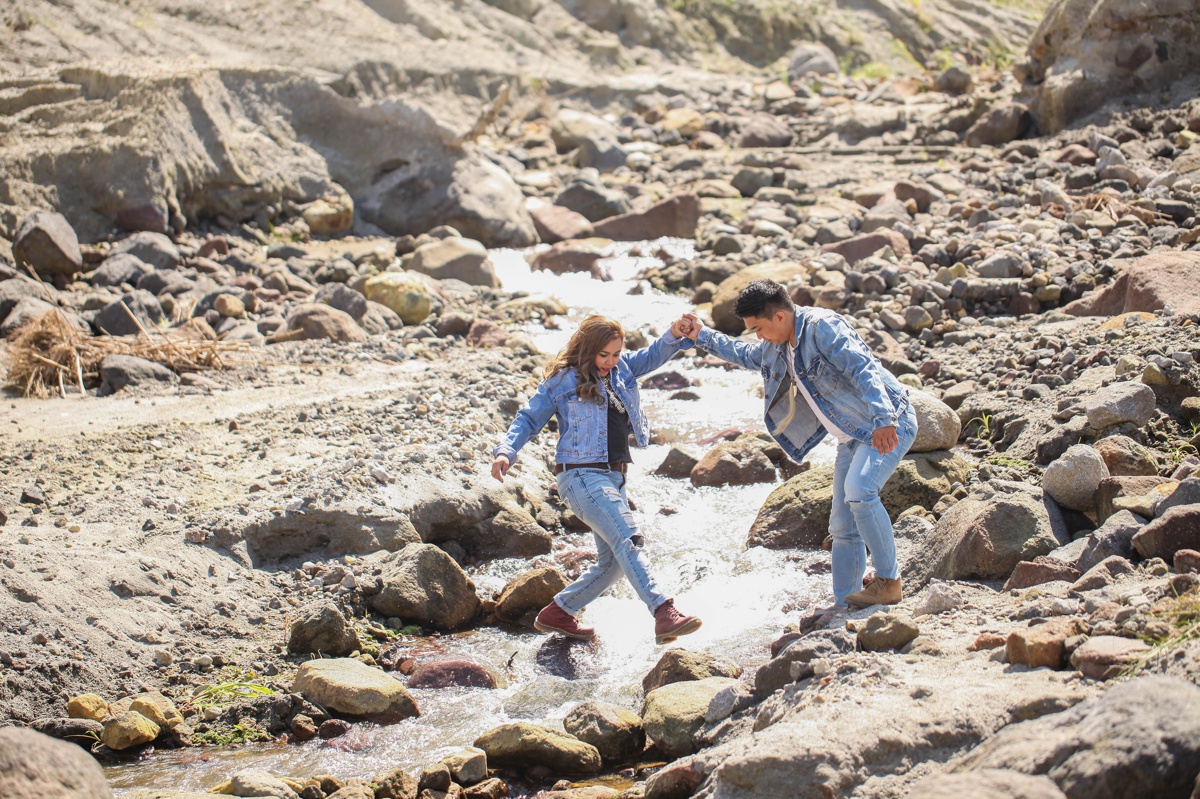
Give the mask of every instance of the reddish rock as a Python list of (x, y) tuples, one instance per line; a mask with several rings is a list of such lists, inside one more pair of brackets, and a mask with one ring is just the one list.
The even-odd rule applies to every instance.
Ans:
[(1082, 577), (1070, 587), (1073, 592), (1092, 590), (1112, 584), (1118, 576), (1134, 572), (1134, 565), (1126, 559), (1116, 554), (1105, 559), (1084, 573)]
[(1175, 553), (1174, 560), (1174, 568), (1177, 573), (1200, 572), (1200, 551), (1189, 549), (1180, 549)]
[(1041, 308), (1041, 303), (1034, 295), (1028, 292), (1019, 292), (1009, 301), (1009, 313), (1015, 316), (1040, 313)]
[(496, 347), (503, 346), (507, 341), (509, 333), (493, 321), (478, 319), (471, 324), (466, 336), (466, 341), (470, 346), (479, 347)]
[(467, 799), (500, 799), (508, 795), (508, 787), (501, 779), (492, 777), (467, 788), (463, 789), (463, 796)]
[(1123, 669), (1148, 650), (1150, 646), (1141, 640), (1114, 636), (1094, 636), (1074, 651), (1071, 657), (1071, 665), (1087, 677), (1097, 680), (1108, 680), (1119, 676)]
[(290, 724), (291, 731), (299, 741), (307, 741), (317, 737), (319, 730), (313, 719), (307, 715), (301, 714), (297, 714), (292, 720)]
[(1097, 441), (1092, 446), (1101, 456), (1111, 476), (1157, 476), (1158, 464), (1148, 449), (1126, 436), (1114, 435)]
[(1078, 569), (1071, 565), (1049, 556), (1038, 556), (1032, 561), (1023, 561), (1018, 563), (1002, 590), (1021, 589), (1058, 580), (1074, 583), (1081, 575)]
[(1168, 509), (1164, 515), (1152, 521), (1134, 536), (1132, 541), (1135, 549), (1144, 559), (1158, 557), (1171, 562), (1179, 550), (1200, 550), (1200, 505), (1182, 505)]
[(694, 794), (708, 776), (701, 763), (692, 758), (686, 758), (669, 764), (650, 777), (646, 784), (645, 799), (686, 799)]
[(681, 193), (668, 198), (641, 213), (629, 213), (605, 219), (595, 225), (595, 235), (619, 241), (632, 241), (649, 240), (664, 236), (680, 238), (694, 238), (701, 211), (699, 198), (695, 194)]
[(1113, 500), (1122, 497), (1134, 497), (1146, 495), (1158, 486), (1166, 483), (1175, 482), (1168, 478), (1155, 476), (1135, 477), (1116, 476), (1102, 479), (1098, 485), (1096, 497), (1097, 523), (1101, 524), (1118, 511), (1113, 505)]
[(567, 240), (588, 238), (593, 235), (593, 224), (583, 215), (564, 207), (545, 202), (534, 202), (530, 201), (527, 207), (541, 241), (551, 244)]
[(1062, 668), (1065, 656), (1065, 643), (1066, 639), (1086, 632), (1086, 627), (1080, 619), (1069, 617), (1052, 619), (1037, 625), (1011, 632), (1006, 643), (1006, 653), (1010, 663), (1034, 667)]
[(984, 633), (979, 635), (973, 643), (968, 646), (968, 651), (981, 651), (997, 649), (1005, 646), (1007, 641), (1006, 637), (998, 634), (990, 633)]
[(544, 567), (526, 572), (515, 578), (507, 584), (496, 601), (496, 615), (503, 620), (514, 622), (531, 613), (535, 613), (549, 604), (555, 595), (566, 587), (567, 581), (560, 571), (554, 568)]
[(720, 444), (705, 454), (693, 469), (690, 476), (693, 485), (704, 486), (745, 485), (755, 483), (773, 482), (778, 478), (774, 465), (764, 451), (761, 445), (746, 441), (735, 441)]
[(532, 263), (532, 269), (550, 271), (556, 274), (589, 273), (598, 280), (611, 280), (610, 271), (599, 263), (605, 256), (605, 249), (608, 242), (601, 239), (585, 239), (559, 242), (536, 256)]
[(320, 726), (317, 731), (318, 736), (324, 740), (340, 737), (348, 733), (352, 728), (351, 723), (338, 719), (330, 719), (323, 722)]
[(896, 197), (902, 201), (912, 200), (916, 203), (918, 212), (927, 213), (933, 201), (939, 198), (940, 194), (937, 190), (926, 184), (903, 180), (896, 183), (893, 190)]
[(1178, 314), (1200, 314), (1200, 293), (1194, 289), (1200, 282), (1200, 252), (1163, 250), (1151, 253), (1141, 258), (1123, 272), (1108, 286), (1064, 306), (1063, 311), (1076, 316), (1113, 316), (1130, 312), (1154, 312), (1168, 305)]
[(852, 267), (859, 261), (872, 255), (885, 247), (890, 247), (895, 255), (900, 258), (906, 258), (912, 255), (908, 240), (900, 233), (887, 229), (880, 229), (871, 233), (857, 236), (843, 241), (825, 245), (821, 252), (841, 254)]
[(677, 390), (691, 386), (692, 382), (685, 376), (677, 372), (671, 371), (659, 372), (641, 382), (642, 389)]
[(446, 659), (424, 663), (418, 666), (410, 678), (408, 687), (414, 689), (439, 689), (454, 686), (484, 688), (493, 689), (497, 687), (496, 677), (486, 666), (473, 661), (462, 659)]
[(1094, 165), (1097, 160), (1097, 155), (1086, 147), (1080, 144), (1072, 144), (1060, 150), (1050, 157), (1052, 161), (1063, 163), (1068, 163), (1075, 166), (1088, 165)]
[(968, 147), (977, 147), (985, 145), (1000, 146), (1019, 138), (1028, 131), (1032, 123), (1032, 118), (1027, 107), (1019, 104), (1006, 104), (985, 113), (966, 133), (964, 139)]

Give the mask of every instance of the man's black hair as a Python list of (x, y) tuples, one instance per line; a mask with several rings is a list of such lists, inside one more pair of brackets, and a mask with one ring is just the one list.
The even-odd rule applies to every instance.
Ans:
[(777, 311), (790, 311), (794, 305), (784, 286), (773, 281), (760, 279), (750, 282), (737, 298), (734, 311), (739, 318), (753, 317), (768, 318)]

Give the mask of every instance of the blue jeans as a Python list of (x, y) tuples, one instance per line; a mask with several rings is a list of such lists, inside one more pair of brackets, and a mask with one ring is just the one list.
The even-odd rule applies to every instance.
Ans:
[(897, 424), (898, 446), (885, 456), (869, 445), (856, 440), (839, 445), (836, 458), (829, 531), (832, 536), (832, 572), (833, 590), (837, 603), (843, 604), (847, 595), (861, 590), (865, 571), (868, 546), (877, 577), (894, 579), (899, 576), (892, 523), (878, 494), (912, 444), (916, 435), (916, 414), (910, 404)]
[(649, 571), (648, 559), (643, 548), (644, 542), (630, 511), (625, 490), (626, 478), (623, 473), (598, 469), (572, 469), (561, 472), (557, 478), (559, 494), (573, 512), (592, 529), (599, 559), (585, 573), (555, 596), (555, 600), (562, 609), (573, 615), (600, 596), (623, 574), (652, 613), (666, 600)]

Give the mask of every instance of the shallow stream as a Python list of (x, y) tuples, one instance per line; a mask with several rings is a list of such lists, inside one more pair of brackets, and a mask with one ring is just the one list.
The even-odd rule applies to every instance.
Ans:
[[(413, 690), (423, 715), (391, 726), (357, 725), (345, 738), (294, 745), (257, 745), (239, 749), (163, 751), (141, 763), (110, 767), (106, 773), (116, 792), (139, 786), (204, 792), (239, 770), (258, 768), (283, 776), (371, 777), (383, 768), (401, 765), (415, 769), (433, 763), (501, 723), (520, 720), (557, 726), (569, 710), (583, 700), (605, 700), (640, 711), (642, 679), (664, 651), (653, 643), (653, 620), (624, 581), (586, 610), (583, 618), (599, 630), (596, 642), (567, 642), (564, 638), (488, 627), (440, 639), (447, 652), (489, 663), (508, 683), (500, 689)], [(696, 489), (688, 482), (651, 474), (669, 450), (664, 444), (633, 451), (635, 462), (629, 473), (629, 490), (658, 581), (684, 612), (703, 617), (703, 628), (677, 644), (753, 666), (766, 661), (768, 645), (798, 613), (793, 608), (827, 600), (828, 574), (809, 575), (805, 568), (823, 556), (745, 548), (746, 534), (760, 506), (776, 484)], [(651, 243), (613, 245), (612, 281), (602, 282), (583, 274), (562, 275), (531, 271), (522, 252), (503, 250), (491, 254), (505, 289), (556, 295), (572, 309), (557, 331), (534, 326), (526, 330), (546, 352), (559, 349), (587, 313), (611, 315), (631, 329), (648, 325), (661, 332), (690, 305), (683, 299), (659, 293), (635, 280), (641, 269), (657, 260), (629, 254), (665, 246), (680, 257), (690, 257), (691, 242), (663, 240)], [(758, 375), (749, 371), (694, 367), (689, 359), (667, 366), (693, 380), (699, 401), (669, 400), (670, 391), (643, 390), (642, 397), (653, 427), (668, 440), (697, 442), (725, 428), (762, 429)], [(497, 560), (472, 574), (480, 594), (487, 597), (528, 567), (524, 559)], [(828, 438), (815, 453), (815, 463), (831, 462), (835, 451)], [(591, 548), (591, 536), (579, 536), (580, 547)]]

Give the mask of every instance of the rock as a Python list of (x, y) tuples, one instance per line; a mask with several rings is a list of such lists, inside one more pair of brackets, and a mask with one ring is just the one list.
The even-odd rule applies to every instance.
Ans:
[(666, 651), (642, 681), (643, 692), (648, 693), (665, 685), (677, 682), (700, 680), (712, 677), (739, 678), (743, 671), (741, 666), (733, 662), (702, 653), (691, 652), (683, 649), (675, 648)]
[(1200, 504), (1175, 506), (1159, 517), (1153, 520), (1133, 536), (1132, 543), (1134, 548), (1143, 559), (1158, 557), (1171, 563), (1177, 551), (1185, 549), (1200, 549)]
[(1112, 556), (1119, 556), (1126, 559), (1134, 557), (1133, 538), (1146, 522), (1128, 511), (1120, 511), (1107, 518), (1099, 528), (1087, 536), (1087, 543), (1077, 565), (1080, 570), (1086, 572), (1099, 563)]
[[(327, 283), (318, 288), (312, 299), (313, 302), (328, 305), (349, 315), (357, 321), (361, 321), (368, 309), (368, 299), (364, 294), (354, 290), (341, 283)], [(214, 305), (223, 316), (241, 316), (237, 313), (226, 313)]]
[(566, 587), (567, 581), (559, 570), (549, 567), (543, 567), (523, 573), (509, 582), (504, 588), (496, 601), (496, 616), (506, 621), (513, 622), (521, 621), (524, 616), (536, 613), (548, 605), (555, 595)]
[(562, 241), (587, 238), (595, 235), (592, 223), (588, 218), (577, 212), (562, 206), (543, 201), (534, 202), (531, 198), (526, 205), (539, 236), (544, 243), (553, 244)]
[(694, 795), (709, 774), (695, 758), (684, 758), (668, 764), (654, 773), (647, 781), (644, 795), (646, 799), (686, 799)]
[(550, 135), (559, 153), (565, 154), (582, 146), (585, 141), (596, 136), (615, 139), (620, 134), (616, 127), (602, 118), (596, 115), (571, 109), (561, 109), (553, 119), (550, 126)]
[(1102, 457), (1110, 475), (1119, 476), (1154, 476), (1158, 474), (1158, 464), (1150, 450), (1126, 436), (1116, 435), (1098, 440), (1092, 446)]
[(591, 222), (595, 223), (607, 218), (625, 214), (631, 210), (628, 197), (622, 192), (608, 189), (593, 180), (578, 177), (554, 198), (554, 204), (579, 213)]
[(696, 486), (746, 485), (755, 483), (774, 482), (776, 478), (775, 466), (765, 452), (761, 441), (750, 439), (740, 439), (730, 442), (722, 442), (703, 456), (690, 473), (691, 483)]
[(408, 264), (408, 270), (428, 275), (436, 280), (456, 279), (468, 284), (495, 288), (500, 286), (484, 245), (471, 239), (451, 237), (419, 246)]
[(1200, 504), (1200, 477), (1186, 477), (1158, 505), (1156, 509), (1156, 516), (1161, 517), (1168, 511), (1179, 506)]
[(791, 80), (796, 81), (807, 75), (839, 75), (841, 70), (836, 56), (830, 48), (823, 44), (812, 42), (803, 42), (795, 47), (788, 56), (788, 73)]
[(59, 741), (40, 733), (16, 727), (0, 728), (0, 795), (8, 799), (112, 799), (112, 793), (100, 767), (94, 758), (78, 746)]
[(596, 748), (568, 734), (525, 722), (503, 724), (482, 735), (474, 742), (474, 746), (486, 752), (490, 767), (530, 768), (537, 766), (544, 766), (556, 774), (596, 774), (602, 769), (601, 756)]
[[(243, 318), (246, 313), (245, 303), (237, 297), (231, 294), (221, 294), (214, 299), (213, 308), (222, 318)], [(357, 292), (351, 292), (359, 297), (359, 299), (363, 299)], [(364, 299), (363, 306), (365, 310), (365, 300)]]
[(295, 340), (312, 340), (329, 339), (337, 343), (354, 342), (364, 342), (368, 339), (366, 333), (350, 315), (329, 306), (313, 303), (301, 303), (293, 309), (287, 320), (287, 332), (275, 334), (274, 340), (282, 341)]
[[(37, 297), (27, 297), (18, 301), (0, 325), (0, 336), (9, 337), (20, 328), (39, 319), (49, 313), (55, 311), (55, 306)], [(83, 328), (87, 330), (87, 325), (83, 322)], [(65, 318), (67, 312), (63, 312)]]
[(119, 751), (156, 740), (160, 732), (160, 727), (138, 712), (126, 711), (110, 717), (104, 724), (104, 729), (101, 735), (101, 742), (111, 749)]
[(738, 146), (744, 148), (762, 148), (787, 147), (792, 143), (794, 135), (791, 129), (778, 117), (770, 113), (760, 112), (754, 114), (738, 138)]
[(1129, 666), (1151, 649), (1143, 640), (1105, 635), (1091, 637), (1073, 652), (1070, 658), (1071, 665), (1087, 677), (1097, 680), (1107, 680), (1116, 678)]
[(987, 145), (1000, 146), (1022, 137), (1031, 127), (1032, 119), (1028, 107), (1014, 103), (1008, 103), (988, 111), (968, 129), (964, 137), (965, 144), (970, 147), (978, 147)]
[(915, 615), (935, 615), (956, 609), (963, 604), (963, 597), (962, 592), (946, 583), (938, 581), (933, 581), (925, 588), (917, 598), (913, 611)]
[(959, 799), (964, 796), (969, 796), (973, 799), (1068, 799), (1052, 780), (1044, 776), (1032, 776), (1009, 770), (999, 769), (980, 769), (958, 774), (940, 774), (923, 778), (915, 783), (908, 794), (908, 799)]
[(926, 578), (995, 580), (1007, 578), (1019, 563), (1048, 553), (1070, 539), (1061, 513), (1055, 505), (1046, 501), (1040, 488), (1021, 483), (991, 480), (948, 509), (941, 518), (924, 544), (925, 555), (915, 563), (911, 577), (913, 584), (923, 584)]
[(1073, 583), (1079, 579), (1081, 574), (1078, 568), (1048, 556), (1039, 556), (1030, 561), (1023, 561), (1017, 564), (1013, 572), (1003, 587), (1004, 591), (1027, 588), (1032, 586), (1060, 580)]
[(39, 276), (48, 277), (56, 275), (72, 276), (82, 270), (82, 256), (75, 230), (61, 214), (48, 211), (36, 211), (24, 219), (18, 227), (12, 240), (12, 254), (18, 266), (30, 266)]
[(674, 444), (662, 462), (653, 473), (657, 475), (678, 479), (690, 477), (692, 471), (699, 462), (699, 455), (686, 445)]
[(501, 557), (530, 557), (550, 553), (552, 546), (551, 536), (528, 512), (519, 507), (509, 506), (501, 509), (487, 524), (490, 533), (485, 540), (479, 542), (474, 546), (461, 535), (456, 541), (479, 555)]
[(1009, 634), (1006, 645), (1006, 655), (1010, 663), (1024, 665), (1034, 668), (1045, 667), (1057, 670), (1063, 667), (1066, 654), (1065, 643), (1068, 638), (1086, 633), (1086, 628), (1079, 619), (1070, 617), (1052, 619), (1023, 629), (1015, 630)]
[(446, 658), (422, 663), (413, 671), (409, 681), (409, 687), (416, 689), (439, 689), (456, 686), (465, 687), (495, 689), (498, 684), (496, 676), (487, 666), (471, 660), (459, 658), (455, 659)]
[(384, 724), (394, 723), (420, 714), (418, 706), (401, 683), (381, 670), (349, 658), (310, 660), (300, 665), (293, 683), (292, 690), (319, 706), (343, 716)]
[(1092, 447), (1085, 445), (1072, 445), (1065, 454), (1046, 467), (1043, 477), (1043, 488), (1061, 506), (1075, 510), (1089, 512), (1094, 510), (1096, 493), (1101, 481), (1110, 476), (1102, 456)]
[(698, 750), (692, 736), (704, 725), (704, 716), (709, 704), (718, 692), (735, 681), (722, 677), (710, 677), (705, 679), (671, 683), (650, 692), (646, 695), (641, 714), (647, 737), (653, 741), (663, 755), (669, 758), (682, 757)]
[(741, 319), (733, 312), (737, 297), (752, 280), (764, 279), (772, 280), (786, 286), (808, 274), (801, 264), (790, 262), (770, 261), (746, 267), (721, 281), (712, 301), (712, 316), (715, 328), (730, 335), (738, 335), (745, 329)]
[(501, 799), (509, 794), (508, 786), (498, 778), (489, 778), (473, 786), (469, 787), (464, 791), (463, 796), (467, 799)]
[(331, 236), (347, 232), (354, 226), (354, 207), (352, 198), (344, 192), (333, 193), (315, 201), (302, 211), (302, 217), (313, 235), (326, 235)]
[(425, 281), (411, 274), (394, 272), (386, 272), (367, 280), (363, 287), (366, 296), (369, 301), (379, 303), (397, 314), (406, 325), (416, 325), (428, 317), (432, 310), (432, 302), (430, 290)]
[(271, 797), (275, 799), (299, 799), (299, 795), (281, 780), (265, 771), (254, 769), (236, 773), (231, 778), (229, 791), (233, 796), (244, 797)]
[(1068, 710), (1008, 726), (954, 763), (953, 771), (968, 772), (984, 768), (1004, 768), (1049, 776), (1070, 796), (1100, 799), (1119, 799), (1130, 796), (1160, 796), (1185, 795), (1192, 789), (1200, 748), (1200, 688), (1172, 677), (1148, 676), (1114, 685), (1107, 691)]
[(1125, 509), (1116, 507), (1123, 500), (1151, 495), (1161, 497), (1172, 492), (1177, 482), (1167, 478), (1146, 476), (1148, 477), (1110, 477), (1102, 481), (1097, 489), (1096, 504), (1097, 521), (1102, 523), (1119, 510)]
[[(138, 335), (143, 327), (149, 331), (165, 322), (165, 316), (161, 306), (154, 295), (144, 290), (135, 290), (107, 306), (98, 312), (93, 321), (93, 326), (103, 334), (115, 336)], [(130, 315), (137, 318), (137, 323)]]
[(108, 704), (102, 698), (95, 694), (83, 694), (70, 699), (68, 703), (68, 717), (74, 719), (88, 719), (102, 723), (109, 714)]
[(418, 781), (403, 767), (396, 767), (380, 772), (373, 777), (372, 781), (377, 787), (375, 794), (376, 799), (416, 799), (418, 792)]
[(852, 237), (843, 241), (827, 244), (822, 247), (823, 253), (833, 253), (843, 256), (851, 266), (885, 248), (889, 248), (898, 257), (903, 259), (911, 256), (911, 249), (907, 240), (901, 233), (885, 228), (869, 233)]
[(318, 654), (336, 657), (345, 657), (362, 648), (357, 632), (333, 602), (327, 600), (300, 609), (289, 625), (287, 647), (289, 652), (295, 654)]
[(580, 740), (595, 747), (606, 764), (619, 764), (633, 762), (640, 756), (645, 745), (645, 734), (641, 718), (630, 710), (608, 703), (597, 701), (586, 701), (573, 708), (563, 720), (565, 730)]
[(694, 109), (685, 107), (668, 109), (658, 124), (664, 131), (678, 131), (683, 138), (689, 138), (704, 130), (704, 116)]
[(909, 396), (917, 416), (917, 434), (909, 452), (918, 453), (950, 449), (956, 445), (961, 431), (961, 422), (956, 413), (942, 401), (923, 391), (909, 391)]
[(120, 254), (132, 255), (155, 270), (171, 270), (177, 268), (184, 260), (175, 244), (164, 234), (155, 232), (143, 231), (134, 234), (116, 243), (110, 251), (110, 257)]
[(1016, 253), (1008, 252), (1000, 252), (987, 258), (975, 266), (974, 270), (980, 277), (988, 279), (995, 279), (1018, 278), (1022, 276), (1022, 269), (1025, 262), (1023, 258)]
[(1098, 430), (1121, 423), (1130, 422), (1140, 427), (1146, 425), (1154, 415), (1156, 408), (1156, 401), (1154, 393), (1150, 387), (1138, 382), (1120, 382), (1102, 388), (1086, 400), (1084, 407), (1089, 425)]
[(1189, 289), (1200, 280), (1200, 252), (1160, 250), (1144, 256), (1120, 273), (1113, 282), (1103, 288), (1064, 306), (1063, 312), (1077, 316), (1112, 316), (1133, 312), (1154, 312), (1169, 306), (1178, 314), (1200, 314), (1200, 296)]
[(1122, 557), (1114, 555), (1105, 559), (1085, 572), (1081, 578), (1072, 585), (1070, 590), (1078, 592), (1092, 590), (1110, 585), (1121, 575), (1132, 573), (1135, 569), (1130, 561)]
[(664, 236), (680, 238), (694, 238), (701, 211), (699, 197), (690, 193), (678, 193), (641, 212), (626, 213), (594, 222), (594, 235), (618, 241), (636, 241), (653, 239)]
[(1182, 574), (1200, 572), (1200, 551), (1189, 549), (1181, 549), (1176, 552), (1174, 558), (1173, 567), (1176, 572)]
[(898, 614), (880, 612), (872, 615), (857, 629), (857, 640), (860, 650), (878, 652), (902, 649), (920, 634), (919, 626), (911, 619), (906, 616)]
[(493, 321), (482, 319), (476, 319), (472, 324), (465, 337), (468, 345), (475, 347), (500, 347), (505, 345), (509, 338), (509, 332)]
[(153, 691), (137, 695), (129, 707), (130, 711), (139, 713), (164, 730), (172, 729), (183, 722), (183, 717), (171, 700), (159, 692)]
[[(83, 718), (45, 718), (36, 720), (29, 725), (30, 729), (59, 740), (79, 746), (90, 751), (91, 746), (96, 742), (103, 731), (103, 724), (99, 721)], [(0, 786), (4, 777), (0, 776)], [(0, 775), (2, 774), (2, 767), (0, 767)]]
[(487, 778), (488, 769), (486, 754), (483, 750), (473, 747), (465, 747), (454, 754), (444, 757), (441, 762), (449, 768), (453, 781), (462, 786), (469, 786), (481, 782)]
[(53, 297), (53, 289), (48, 286), (23, 277), (18, 276), (4, 280), (0, 280), (0, 321), (4, 321), (14, 308), (24, 299), (36, 299), (45, 300), (49, 291)]
[(440, 630), (452, 630), (462, 627), (478, 616), (481, 606), (473, 585), (456, 562), (438, 547), (430, 544), (412, 544), (397, 552), (389, 555), (381, 561), (383, 590), (368, 600), (372, 607), (381, 614)]
[(88, 277), (94, 286), (118, 287), (122, 284), (134, 285), (152, 268), (136, 257), (127, 253), (121, 253), (115, 255), (111, 255)]
[(162, 384), (171, 385), (179, 382), (179, 376), (164, 365), (129, 355), (114, 354), (105, 356), (99, 365), (102, 382), (100, 391), (101, 395), (107, 395), (131, 386)]
[(952, 65), (941, 72), (934, 81), (934, 87), (937, 91), (958, 96), (971, 90), (973, 79), (969, 71), (959, 65)]
[[(828, 533), (828, 523), (832, 503), (833, 465), (828, 465), (799, 474), (775, 489), (764, 503), (751, 527), (747, 545), (774, 548), (817, 548)], [(906, 456), (882, 490), (881, 497), (885, 507), (892, 517), (917, 504), (931, 510), (940, 499), (951, 492), (951, 485), (956, 482), (965, 483), (971, 466), (966, 461), (951, 453), (939, 451)], [(998, 578), (1007, 576), (1007, 571)]]
[(761, 697), (767, 696), (786, 685), (813, 675), (812, 662), (819, 659), (830, 659), (855, 650), (857, 638), (845, 629), (820, 630), (797, 638), (786, 644), (772, 660), (755, 673), (755, 693)]
[(536, 255), (531, 265), (533, 269), (550, 271), (555, 274), (588, 273), (598, 280), (612, 280), (608, 268), (599, 262), (608, 255), (611, 240), (602, 238), (575, 240), (561, 242)]

